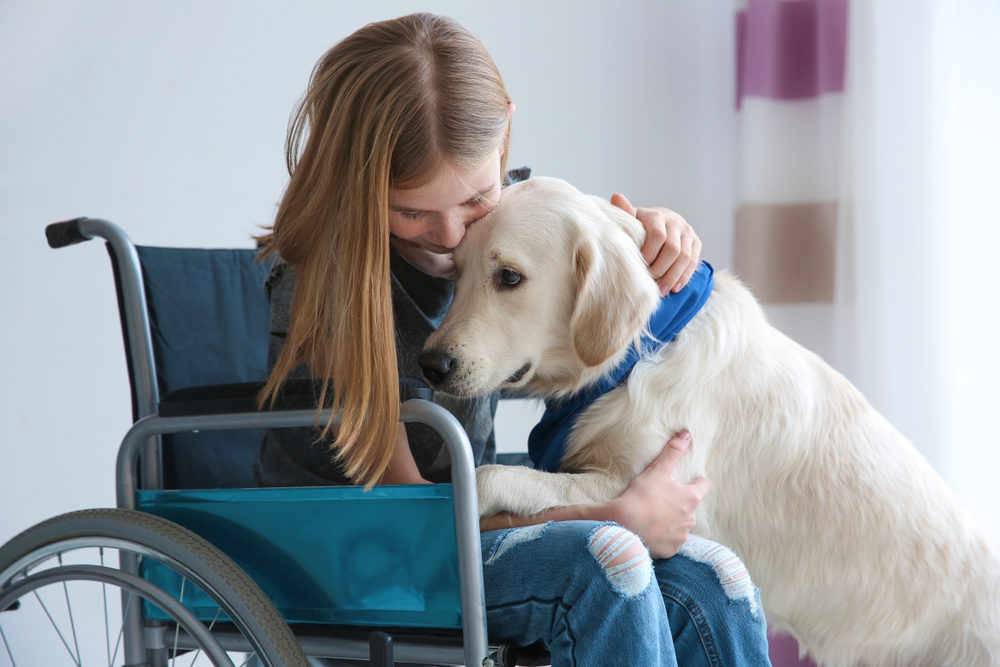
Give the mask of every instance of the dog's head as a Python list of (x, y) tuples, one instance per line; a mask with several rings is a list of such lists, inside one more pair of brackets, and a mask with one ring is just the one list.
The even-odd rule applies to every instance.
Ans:
[(607, 372), (640, 335), (660, 296), (638, 249), (645, 233), (637, 220), (602, 199), (583, 194), (565, 182), (554, 178), (533, 178), (505, 189), (499, 207), (469, 228), (455, 255), (457, 278), (455, 298), (441, 326), (427, 341), (419, 361), (430, 384), (447, 393), (468, 396), (484, 394), (501, 387), (523, 389), (536, 395), (549, 396), (574, 392)]

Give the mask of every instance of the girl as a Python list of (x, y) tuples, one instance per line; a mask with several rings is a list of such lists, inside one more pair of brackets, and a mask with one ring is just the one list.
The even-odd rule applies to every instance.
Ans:
[[(272, 371), (262, 400), (273, 400), (287, 377), (323, 378), (322, 400), (343, 412), (340, 425), (322, 424), (327, 444), (317, 444), (316, 432), (287, 430), (268, 433), (258, 454), (257, 474), (264, 485), (415, 483), (439, 480), (448, 468), (438, 441), (419, 428), (398, 425), (399, 377), (421, 377), (416, 361), (424, 341), (446, 312), (452, 294), (451, 255), (469, 225), (493, 209), (502, 194), (513, 107), (493, 60), (475, 37), (450, 19), (420, 13), (365, 26), (335, 46), (318, 63), (290, 129), (286, 152), (290, 176), (273, 227), (262, 238), (264, 256), (275, 259), (268, 284), (272, 307)], [(683, 551), (697, 504), (710, 488), (706, 479), (683, 485), (672, 479), (673, 468), (691, 442), (681, 433), (619, 499), (603, 505), (558, 508), (534, 517), (497, 516), (483, 520), (482, 545), (490, 637), (526, 645), (542, 643), (551, 651), (553, 665), (767, 665), (764, 623), (756, 593), (738, 559), (721, 546)], [(618, 195), (613, 202), (639, 217), (648, 231), (643, 252), (663, 290), (681, 288), (696, 268), (701, 244), (685, 221), (665, 209), (635, 209)], [(478, 462), (493, 461), (492, 422), (497, 396), (464, 400), (437, 396), (467, 428)]]

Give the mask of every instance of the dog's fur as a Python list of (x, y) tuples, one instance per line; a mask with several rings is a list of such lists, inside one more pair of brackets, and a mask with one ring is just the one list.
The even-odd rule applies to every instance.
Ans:
[[(750, 292), (735, 277), (719, 272), (710, 300), (672, 343), (637, 364), (626, 383), (594, 402), (573, 428), (560, 473), (545, 473), (524, 467), (489, 466), (479, 469), (480, 512), (484, 517), (503, 510), (529, 515), (553, 506), (613, 499), (658, 454), (670, 436), (684, 427), (693, 433), (693, 445), (678, 467), (677, 479), (709, 476), (714, 489), (700, 505), (696, 532), (729, 546), (743, 559), (760, 591), (770, 627), (789, 632), (816, 660), (829, 665), (1000, 665), (1000, 561), (997, 550), (917, 451), (850, 383), (816, 356), (771, 327)], [(638, 251), (644, 232), (633, 217), (556, 179), (534, 178), (507, 189), (497, 210), (471, 226), (455, 256), (459, 275), (454, 304), (424, 351), (447, 357), (452, 367), (437, 389), (468, 396), (512, 385), (542, 398), (571, 394), (610, 371), (637, 339), (660, 296)]]

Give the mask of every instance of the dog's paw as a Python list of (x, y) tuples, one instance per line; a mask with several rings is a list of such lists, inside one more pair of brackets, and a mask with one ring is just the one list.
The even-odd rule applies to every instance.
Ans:
[(476, 469), (479, 510), (480, 517), (487, 517), (502, 512), (509, 512), (520, 515), (527, 516), (538, 513), (549, 506), (527, 490), (534, 486), (529, 478), (538, 472), (524, 466), (494, 465), (484, 465)]
[(503, 465), (485, 465), (477, 468), (476, 473), (479, 511), (480, 517), (488, 517), (503, 511), (513, 511), (510, 503), (506, 503), (503, 497), (503, 491), (504, 485), (502, 481), (505, 473)]

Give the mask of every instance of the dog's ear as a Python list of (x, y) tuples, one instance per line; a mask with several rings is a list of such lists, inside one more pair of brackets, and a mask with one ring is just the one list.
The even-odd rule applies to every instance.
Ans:
[(655, 284), (631, 240), (620, 234), (614, 234), (599, 241), (581, 234), (574, 253), (574, 269), (576, 284), (576, 299), (570, 323), (570, 334), (574, 351), (583, 363), (591, 367), (601, 364), (630, 344), (639, 335), (656, 306), (659, 296)]

